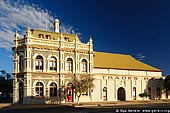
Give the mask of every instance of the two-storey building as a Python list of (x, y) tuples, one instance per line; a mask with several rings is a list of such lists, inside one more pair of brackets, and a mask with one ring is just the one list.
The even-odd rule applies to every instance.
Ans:
[(48, 103), (71, 102), (75, 102), (76, 98), (72, 89), (72, 81), (73, 77), (88, 76), (93, 76), (95, 88), (89, 90), (89, 92), (82, 95), (80, 99), (81, 102), (90, 102), (126, 100), (142, 100), (139, 96), (140, 93), (146, 92), (150, 95), (149, 99), (162, 98), (166, 98), (162, 93), (162, 71), (149, 65), (143, 63), (135, 59), (131, 55), (116, 54), (101, 52), (97, 52), (93, 50), (93, 41), (90, 36), (88, 43), (82, 43), (77, 34), (66, 34), (59, 32), (59, 20), (56, 18), (54, 26), (54, 32), (48, 31), (39, 30), (27, 28), (26, 33), (22, 39), (16, 31), (14, 38), (14, 45), (13, 49), (14, 57), (14, 63), (13, 100), (14, 103), (20, 102), (28, 104), (31, 103)]

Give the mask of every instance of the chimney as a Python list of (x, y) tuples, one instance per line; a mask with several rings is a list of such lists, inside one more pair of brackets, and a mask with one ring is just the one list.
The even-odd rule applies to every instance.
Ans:
[(54, 26), (54, 32), (59, 33), (59, 23), (60, 23), (58, 19), (55, 19)]

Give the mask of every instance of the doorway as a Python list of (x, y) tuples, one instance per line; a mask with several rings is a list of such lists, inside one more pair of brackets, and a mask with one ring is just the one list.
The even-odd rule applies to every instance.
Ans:
[(120, 87), (117, 92), (117, 94), (118, 100), (123, 101), (125, 101), (125, 97), (126, 99), (125, 94), (125, 89), (122, 87)]
[(73, 102), (73, 84), (72, 83), (68, 83), (67, 86), (67, 96), (68, 102)]

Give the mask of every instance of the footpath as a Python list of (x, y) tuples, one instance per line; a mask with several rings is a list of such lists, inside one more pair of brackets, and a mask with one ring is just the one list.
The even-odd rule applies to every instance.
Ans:
[(25, 109), (38, 108), (42, 108), (51, 107), (49, 108), (56, 107), (67, 107), (65, 106), (69, 107), (67, 106), (74, 107), (89, 107), (104, 106), (117, 106), (130, 105), (145, 104), (161, 103), (170, 103), (170, 99), (165, 99), (167, 100), (142, 100), (138, 101), (140, 100), (136, 101), (114, 101), (98, 102), (82, 102), (78, 105), (77, 105), (73, 103), (69, 103), (53, 104), (20, 104), (4, 103), (0, 103), (0, 112), (3, 109)]

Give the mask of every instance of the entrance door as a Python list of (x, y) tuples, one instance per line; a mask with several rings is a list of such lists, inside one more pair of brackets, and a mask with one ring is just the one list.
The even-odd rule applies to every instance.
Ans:
[(67, 96), (68, 102), (73, 102), (73, 84), (72, 83), (68, 83), (67, 86)]
[(23, 93), (24, 89), (23, 91), (24, 86), (22, 82), (19, 82), (19, 103), (22, 103), (23, 102), (23, 98), (24, 94), (23, 96), (24, 92)]
[(125, 89), (122, 87), (120, 87), (117, 92), (117, 94), (118, 100), (123, 101), (125, 101)]

